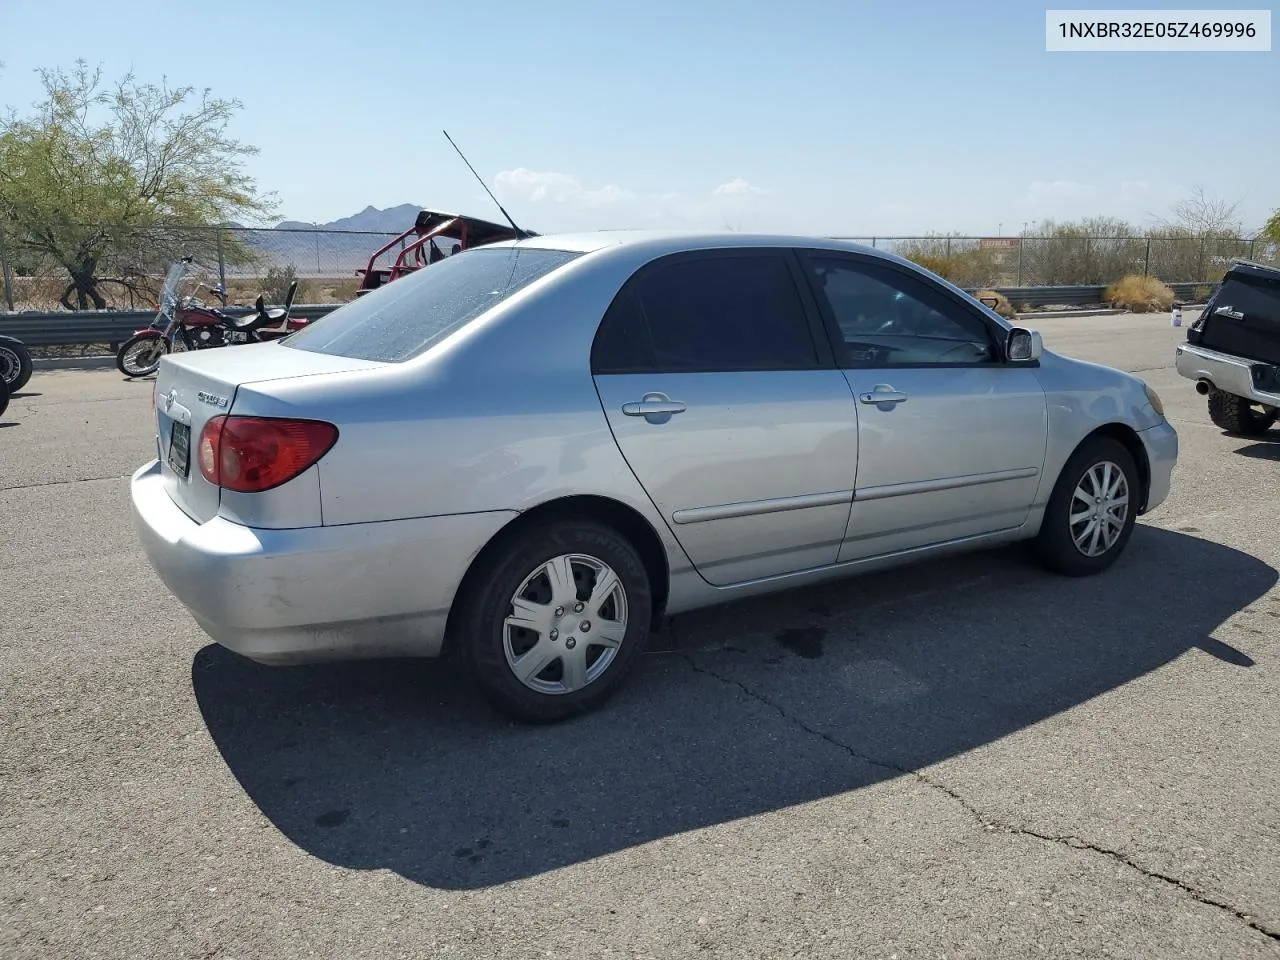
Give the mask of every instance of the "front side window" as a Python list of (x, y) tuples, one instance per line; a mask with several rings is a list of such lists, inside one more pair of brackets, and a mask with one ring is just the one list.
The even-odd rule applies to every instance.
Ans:
[(778, 370), (814, 368), (819, 359), (791, 269), (782, 255), (766, 254), (726, 256), (703, 255), (650, 265), (628, 283), (605, 315), (593, 351), (593, 368), (596, 373)]
[(511, 248), (475, 248), (444, 259), (383, 286), (343, 306), (280, 341), (288, 347), (333, 355), (386, 362), (403, 362), (419, 354), (532, 283), (580, 256), (569, 251)]
[(838, 329), (843, 350), (842, 362), (848, 366), (908, 366), (966, 364), (995, 362), (999, 357), (987, 325), (975, 314), (969, 312), (923, 282), (903, 272), (875, 264), (819, 256), (808, 259), (808, 267), (819, 295), (825, 302)]

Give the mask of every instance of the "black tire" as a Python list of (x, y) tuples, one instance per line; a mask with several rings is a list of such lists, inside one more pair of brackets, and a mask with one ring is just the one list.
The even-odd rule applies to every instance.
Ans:
[(144, 341), (158, 341), (163, 347), (162, 355), (169, 352), (169, 345), (159, 333), (139, 333), (131, 337), (122, 344), (116, 354), (116, 366), (127, 377), (134, 378), (146, 376), (157, 372), (161, 356), (157, 356), (153, 364), (145, 366), (131, 364), (126, 358), (131, 348)]
[[(628, 540), (608, 526), (584, 518), (542, 522), (514, 532), (472, 573), (460, 601), (452, 640), (485, 699), (497, 711), (516, 721), (531, 723), (554, 722), (595, 709), (614, 693), (633, 667), (648, 637), (652, 612), (650, 583), (642, 559)], [(620, 580), (627, 616), (621, 642), (600, 674), (573, 692), (544, 692), (532, 688), (517, 677), (508, 659), (506, 622), (518, 589), (545, 564), (563, 555), (583, 555), (607, 564)], [(517, 643), (554, 642), (557, 657), (534, 676), (534, 683), (560, 683), (554, 677), (557, 663), (563, 672), (568, 654), (580, 642), (567, 631), (580, 632), (571, 624), (564, 627), (565, 636), (513, 630), (513, 657), (524, 651), (515, 649)], [(597, 628), (577, 654), (592, 661), (585, 668), (589, 673), (607, 652), (589, 642), (603, 632)], [(587, 601), (594, 580), (576, 580), (583, 567), (574, 569), (578, 600)], [(546, 581), (536, 580), (523, 592), (527, 600)], [(565, 620), (571, 616), (580, 628), (579, 615), (567, 610)], [(551, 594), (547, 591), (544, 608), (550, 608)], [(601, 607), (615, 613), (616, 605)], [(591, 658), (589, 650), (599, 651)]]
[(5, 380), (10, 394), (19, 392), (28, 382), (32, 374), (32, 362), (30, 354), (24, 344), (12, 338), (0, 337), (0, 378)]
[(1208, 395), (1208, 409), (1212, 422), (1221, 429), (1229, 433), (1249, 437), (1264, 436), (1275, 423), (1280, 414), (1275, 410), (1257, 409), (1258, 405), (1247, 399), (1215, 389)]
[(6, 382), (0, 378), (0, 417), (2, 417), (7, 409), (10, 399), (10, 392)]
[[(1123, 444), (1109, 437), (1095, 436), (1085, 441), (1066, 463), (1058, 479), (1046, 508), (1040, 531), (1034, 543), (1037, 556), (1047, 568), (1062, 575), (1076, 577), (1100, 573), (1110, 567), (1124, 550), (1132, 534), (1141, 498), (1140, 477), (1132, 456)], [(1117, 466), (1123, 474), (1128, 494), (1127, 510), (1118, 536), (1112, 544), (1096, 556), (1090, 556), (1075, 544), (1070, 518), (1077, 488), (1094, 467), (1106, 463)], [(1087, 527), (1088, 519), (1081, 521)]]

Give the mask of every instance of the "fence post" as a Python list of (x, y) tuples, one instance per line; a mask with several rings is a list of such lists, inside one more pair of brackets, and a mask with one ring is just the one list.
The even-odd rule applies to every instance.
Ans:
[(945, 254), (947, 259), (949, 260), (951, 256), (951, 239), (949, 236), (946, 240)]
[(1197, 281), (1204, 280), (1206, 272), (1206, 248), (1207, 238), (1202, 236), (1200, 245), (1199, 266), (1197, 273)]
[(13, 287), (13, 277), (12, 270), (7, 253), (7, 247), (5, 243), (4, 231), (0, 228), (0, 275), (2, 275), (8, 312), (15, 312), (15, 305)]
[(225, 295), (227, 289), (226, 284), (225, 258), (224, 254), (223, 237), (223, 230), (221, 226), (216, 229), (216, 247), (218, 263), (220, 285)]
[(1249, 242), (1249, 248), (1248, 259), (1253, 262), (1254, 259), (1254, 255), (1256, 239), (1251, 239)]
[(1148, 235), (1146, 239), (1146, 248), (1144, 260), (1144, 268), (1143, 275), (1147, 276), (1151, 274), (1150, 266), (1151, 250), (1151, 239)]
[(872, 236), (871, 241), (871, 245), (873, 249), (876, 248), (877, 242), (877, 238)]
[(1018, 242), (1017, 275), (1017, 281), (1016, 286), (1022, 287), (1023, 269), (1023, 252), (1026, 238), (1025, 234)]

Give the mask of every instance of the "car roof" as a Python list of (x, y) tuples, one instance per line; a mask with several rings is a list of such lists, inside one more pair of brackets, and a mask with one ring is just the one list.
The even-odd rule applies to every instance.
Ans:
[(516, 246), (528, 249), (560, 250), (586, 254), (610, 248), (632, 248), (653, 256), (703, 249), (757, 247), (797, 247), (855, 252), (891, 260), (901, 259), (889, 252), (851, 241), (808, 235), (757, 233), (743, 233), (727, 231), (629, 230), (600, 230), (585, 232), (540, 235), (513, 241), (506, 241), (484, 245), (488, 247)]

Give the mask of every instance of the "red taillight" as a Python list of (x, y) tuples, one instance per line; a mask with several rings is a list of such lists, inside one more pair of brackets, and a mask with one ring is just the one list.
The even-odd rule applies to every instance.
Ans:
[(336, 443), (338, 432), (336, 426), (322, 421), (225, 415), (210, 418), (201, 432), (197, 454), (200, 472), (208, 482), (236, 492), (261, 492), (278, 486), (296, 477), (314, 465)]

